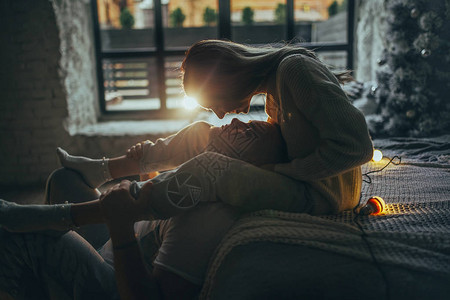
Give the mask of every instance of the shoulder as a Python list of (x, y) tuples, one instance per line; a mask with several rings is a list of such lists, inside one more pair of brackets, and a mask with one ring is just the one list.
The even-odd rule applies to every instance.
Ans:
[(309, 88), (328, 84), (339, 85), (339, 84), (334, 74), (330, 71), (326, 65), (319, 60), (302, 54), (293, 54), (282, 59), (277, 70), (277, 78), (281, 84), (282, 82), (290, 84), (294, 82), (301, 82), (308, 85)]
[(279, 64), (278, 72), (283, 73), (288, 73), (294, 70), (298, 72), (299, 71), (312, 71), (316, 69), (320, 69), (325, 66), (318, 60), (308, 56), (301, 54), (292, 54), (283, 58)]
[(294, 54), (284, 57), (279, 64), (277, 71), (277, 84), (280, 94), (286, 94), (287, 91), (295, 90), (294, 93), (296, 94), (300, 93), (302, 94), (307, 92), (311, 88), (312, 80), (312, 75), (311, 70), (315, 69), (311, 64), (314, 59), (304, 55), (300, 54)]
[(277, 74), (280, 75), (289, 74), (293, 70), (297, 70), (297, 71), (303, 66), (305, 57), (301, 54), (293, 54), (283, 58), (280, 62), (277, 70)]

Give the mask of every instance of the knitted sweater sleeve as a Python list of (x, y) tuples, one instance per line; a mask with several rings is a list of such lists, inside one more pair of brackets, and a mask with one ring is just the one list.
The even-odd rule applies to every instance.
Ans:
[(369, 161), (373, 153), (372, 143), (363, 114), (350, 103), (334, 75), (321, 63), (311, 58), (298, 55), (285, 58), (278, 68), (277, 82), (281, 105), (297, 111), (281, 112), (282, 115), (293, 113), (301, 113), (314, 127), (318, 128), (320, 142), (314, 151), (305, 157), (296, 157), (290, 153), (291, 162), (275, 165), (275, 171), (299, 180), (317, 180), (337, 175)]

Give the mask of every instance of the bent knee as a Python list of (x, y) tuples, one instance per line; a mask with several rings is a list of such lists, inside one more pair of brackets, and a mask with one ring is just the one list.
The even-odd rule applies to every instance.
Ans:
[(87, 185), (80, 174), (73, 170), (65, 168), (61, 168), (52, 172), (48, 178), (45, 198), (48, 204), (57, 204), (67, 202), (82, 202), (97, 199), (100, 194), (98, 190), (93, 189)]
[(51, 184), (58, 185), (63, 185), (64, 183), (78, 181), (83, 182), (83, 180), (80, 174), (73, 170), (68, 169), (63, 167), (58, 169), (54, 171), (50, 174), (48, 180), (53, 183)]

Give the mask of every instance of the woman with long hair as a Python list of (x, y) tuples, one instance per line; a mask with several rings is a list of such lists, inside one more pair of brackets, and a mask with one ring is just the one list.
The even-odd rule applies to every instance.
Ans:
[[(252, 209), (269, 208), (316, 214), (336, 213), (354, 207), (359, 201), (362, 178), (360, 166), (372, 157), (373, 147), (363, 114), (350, 103), (340, 84), (352, 79), (346, 71), (335, 75), (320, 61), (312, 51), (300, 47), (286, 46), (279, 48), (252, 47), (227, 41), (215, 40), (205, 40), (194, 44), (187, 52), (181, 68), (183, 72), (183, 86), (187, 95), (195, 97), (202, 106), (210, 109), (221, 119), (228, 113), (245, 113), (249, 111), (251, 98), (258, 94), (266, 94), (265, 108), (269, 122), (278, 124), (287, 147), (289, 162), (263, 166), (270, 174), (254, 167), (235, 175), (246, 179), (242, 182), (251, 183), (254, 191), (263, 191), (256, 193), (273, 197), (280, 188), (292, 187), (289, 191), (284, 191), (276, 197), (276, 203), (257, 198), (252, 201)], [(243, 197), (230, 199), (230, 203), (247, 208), (251, 191)], [(279, 181), (282, 185), (271, 184), (265, 177), (271, 177), (272, 183)], [(236, 186), (232, 189), (248, 190), (248, 188)], [(227, 202), (226, 195), (222, 200)]]

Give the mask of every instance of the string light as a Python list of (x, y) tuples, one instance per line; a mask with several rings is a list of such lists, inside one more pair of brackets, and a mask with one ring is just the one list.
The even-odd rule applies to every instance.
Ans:
[(359, 211), (355, 211), (358, 207), (353, 208), (355, 213), (354, 215), (353, 222), (357, 225), (361, 232), (361, 238), (367, 246), (371, 257), (375, 265), (379, 271), (383, 279), (386, 286), (386, 299), (390, 299), (389, 287), (388, 282), (386, 275), (378, 261), (371, 246), (371, 244), (367, 238), (368, 237), (367, 233), (364, 228), (358, 220), (358, 216), (365, 215), (376, 215), (381, 214), (384, 210), (385, 206), (385, 202), (381, 197), (377, 196), (372, 196), (367, 202)]
[[(366, 236), (368, 236), (364, 228), (361, 224), (358, 219), (359, 216), (370, 215), (378, 215), (383, 214), (386, 206), (385, 202), (380, 196), (374, 196), (369, 198), (365, 205), (362, 206), (358, 203), (353, 209), (354, 215), (353, 222), (357, 225), (361, 232), (361, 238), (367, 246), (371, 257), (375, 265), (379, 271), (385, 283), (386, 289), (386, 298), (390, 299), (389, 287), (387, 278), (385, 273), (378, 262), (370, 243)], [(401, 157), (395, 156), (390, 159), (388, 163), (381, 168), (377, 170), (370, 171), (363, 174), (363, 176), (367, 178), (367, 180), (362, 180), (367, 183), (371, 185), (372, 180), (369, 174), (375, 173), (383, 171), (386, 167), (392, 163), (395, 165), (399, 165), (401, 162)], [(380, 161), (383, 157), (381, 151), (374, 149), (373, 161)], [(399, 162), (393, 162), (397, 158)]]
[[(401, 164), (401, 157), (397, 156), (393, 156), (395, 157), (391, 158), (387, 164), (381, 168), (377, 170), (367, 172), (363, 174), (362, 173), (364, 179), (362, 180), (365, 182), (370, 184), (372, 183), (371, 176), (370, 178), (369, 174), (380, 172), (386, 168), (386, 167), (392, 163), (392, 164), (397, 165)], [(398, 162), (394, 162), (395, 159), (398, 159)]]
[(373, 153), (372, 161), (377, 162), (381, 161), (383, 157), (383, 155), (381, 151), (379, 150), (374, 150)]
[(378, 215), (383, 213), (386, 205), (384, 200), (380, 197), (378, 196), (374, 196), (370, 198), (369, 198), (366, 204), (359, 210), (359, 214), (362, 215)]

